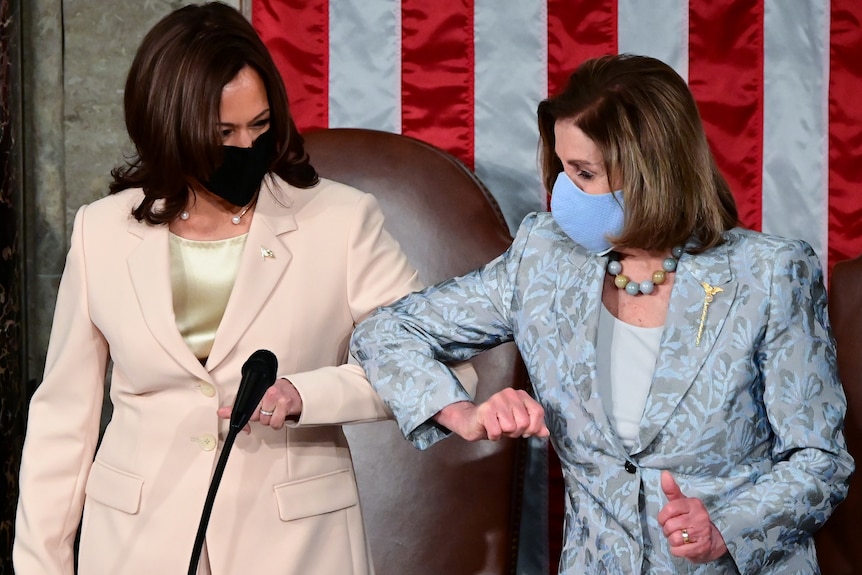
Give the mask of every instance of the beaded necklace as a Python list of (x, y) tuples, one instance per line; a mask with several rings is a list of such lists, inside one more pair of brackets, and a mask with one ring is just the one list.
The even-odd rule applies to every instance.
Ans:
[(671, 256), (667, 257), (662, 263), (662, 269), (653, 272), (651, 279), (639, 282), (632, 280), (627, 276), (622, 273), (622, 265), (620, 261), (620, 254), (616, 252), (610, 252), (608, 262), (606, 266), (606, 272), (614, 276), (614, 285), (619, 289), (625, 290), (627, 294), (634, 296), (642, 294), (648, 295), (654, 291), (656, 285), (664, 284), (667, 278), (667, 273), (675, 272), (677, 267), (678, 262), (684, 250), (684, 247), (673, 247)]

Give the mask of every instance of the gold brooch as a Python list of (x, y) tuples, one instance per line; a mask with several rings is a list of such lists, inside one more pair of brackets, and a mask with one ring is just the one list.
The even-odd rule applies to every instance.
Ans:
[(703, 281), (701, 284), (705, 292), (703, 307), (700, 319), (698, 332), (696, 338), (696, 346), (699, 346), (701, 341), (707, 314), (708, 308), (714, 299), (715, 295), (723, 291), (723, 289), (719, 287), (713, 287)]
[(264, 260), (268, 258), (275, 259), (276, 257), (273, 251), (269, 249), (262, 246), (261, 245), (260, 251), (261, 249), (261, 255)]

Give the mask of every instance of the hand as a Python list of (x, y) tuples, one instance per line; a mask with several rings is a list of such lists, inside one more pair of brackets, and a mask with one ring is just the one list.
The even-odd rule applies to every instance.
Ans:
[[(282, 428), (286, 420), (296, 420), (302, 412), (302, 399), (295, 387), (290, 381), (284, 378), (279, 378), (267, 390), (251, 417), (250, 422), (258, 421), (263, 425), (271, 427), (277, 430)], [(232, 407), (227, 406), (218, 409), (218, 417), (225, 419), (230, 419)], [(271, 416), (260, 411), (271, 412)], [(244, 430), (249, 431), (248, 425)]]
[[(669, 471), (662, 471), (661, 486), (669, 502), (662, 508), (657, 517), (670, 546), (670, 551), (674, 556), (686, 558), (694, 563), (706, 563), (722, 557), (728, 551), (725, 542), (720, 532), (711, 521), (708, 513), (701, 499), (686, 497), (682, 492)], [(684, 533), (689, 538), (686, 544)]]
[(466, 401), (455, 403), (445, 407), (433, 417), (436, 421), (468, 441), (484, 439), (497, 440), (504, 436), (513, 438), (535, 436), (546, 437), (550, 434), (544, 423), (544, 409), (524, 391), (507, 388), (495, 394), (478, 406)]

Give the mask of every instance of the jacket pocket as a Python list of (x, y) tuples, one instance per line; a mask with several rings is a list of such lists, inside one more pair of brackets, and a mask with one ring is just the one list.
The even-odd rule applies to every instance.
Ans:
[(107, 506), (129, 514), (137, 514), (140, 508), (143, 479), (139, 477), (109, 466), (96, 460), (91, 467), (85, 490), (87, 497)]
[(274, 487), (279, 515), (281, 521), (289, 521), (332, 512), (357, 505), (358, 501), (358, 494), (356, 485), (353, 475), (349, 469), (344, 469), (298, 481), (281, 484)]

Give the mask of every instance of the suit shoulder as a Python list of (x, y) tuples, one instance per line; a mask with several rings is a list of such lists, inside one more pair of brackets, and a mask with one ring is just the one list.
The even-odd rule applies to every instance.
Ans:
[(788, 256), (792, 258), (808, 258), (812, 256), (816, 257), (812, 248), (805, 240), (787, 238), (782, 236), (749, 230), (741, 228), (735, 228), (724, 233), (728, 246), (731, 251), (747, 253), (750, 257), (773, 258), (777, 256)]
[(336, 201), (344, 201), (353, 202), (358, 201), (363, 197), (369, 194), (347, 184), (324, 178), (320, 178), (320, 182), (315, 187), (319, 189), (319, 193), (328, 197)]
[(525, 217), (516, 235), (516, 242), (521, 241), (540, 251), (551, 251), (570, 254), (577, 258), (588, 258), (592, 255), (584, 248), (572, 240), (557, 223), (550, 212), (532, 212)]
[(143, 198), (143, 191), (137, 188), (124, 190), (115, 194), (106, 196), (81, 206), (78, 211), (80, 219), (86, 212), (86, 221), (99, 221), (101, 225), (106, 225), (112, 222), (122, 223), (123, 227), (133, 220), (132, 210), (139, 205)]
[(345, 207), (355, 206), (364, 200), (368, 201), (372, 196), (351, 186), (321, 177), (317, 184), (309, 188), (297, 188), (276, 177), (272, 191), (282, 202), (291, 205), (296, 212), (301, 212), (307, 208), (322, 209), (332, 209), (340, 206)]
[(524, 237), (528, 236), (535, 239), (540, 239), (551, 242), (564, 241), (572, 242), (556, 222), (550, 212), (533, 212), (526, 215), (522, 221), (515, 236)]
[(822, 267), (818, 256), (806, 241), (737, 228), (726, 233), (727, 247), (732, 264), (739, 270), (760, 271), (759, 277), (822, 277)]

